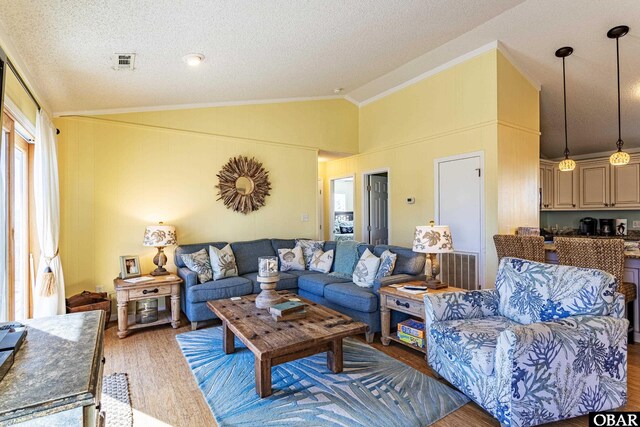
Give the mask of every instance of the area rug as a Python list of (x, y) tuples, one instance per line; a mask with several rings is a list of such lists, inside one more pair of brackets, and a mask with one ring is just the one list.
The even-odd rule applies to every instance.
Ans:
[(343, 343), (344, 373), (334, 374), (327, 369), (326, 352), (277, 366), (272, 369), (272, 395), (261, 400), (255, 391), (253, 354), (236, 338), (234, 354), (226, 355), (222, 349), (222, 329), (217, 327), (177, 335), (177, 341), (197, 382), (219, 426), (387, 426), (427, 426), (470, 401), (463, 394), (359, 341), (348, 338)]
[(132, 409), (130, 399), (128, 378), (126, 373), (114, 373), (114, 374), (103, 376), (101, 405), (105, 413), (106, 423), (106, 427), (131, 427), (133, 423)]

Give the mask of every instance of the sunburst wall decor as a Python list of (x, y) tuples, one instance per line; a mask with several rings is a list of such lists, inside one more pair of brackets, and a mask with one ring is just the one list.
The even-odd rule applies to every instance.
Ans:
[(250, 158), (243, 156), (239, 156), (230, 159), (222, 168), (217, 175), (219, 182), (216, 186), (218, 189), (218, 200), (222, 200), (227, 208), (246, 214), (257, 210), (264, 205), (266, 197), (270, 195), (271, 186), (268, 175), (268, 171), (264, 169), (263, 165), (254, 158)]

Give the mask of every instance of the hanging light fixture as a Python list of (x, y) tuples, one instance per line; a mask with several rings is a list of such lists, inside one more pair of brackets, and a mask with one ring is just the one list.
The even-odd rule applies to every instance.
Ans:
[(569, 158), (570, 152), (568, 148), (567, 116), (566, 97), (566, 87), (565, 64), (565, 58), (573, 53), (573, 47), (562, 47), (555, 52), (556, 57), (562, 58), (563, 80), (563, 91), (564, 113), (564, 123), (565, 143), (565, 147), (564, 154), (565, 158), (560, 162), (558, 167), (560, 171), (573, 171), (576, 166), (575, 160)]
[(617, 151), (610, 156), (610, 163), (615, 166), (626, 165), (630, 160), (630, 155), (622, 150), (624, 142), (621, 137), (621, 122), (620, 79), (619, 48), (619, 38), (625, 36), (629, 30), (629, 26), (618, 26), (608, 30), (607, 37), (612, 39), (616, 38), (617, 77), (617, 91), (618, 113), (618, 139), (616, 143)]

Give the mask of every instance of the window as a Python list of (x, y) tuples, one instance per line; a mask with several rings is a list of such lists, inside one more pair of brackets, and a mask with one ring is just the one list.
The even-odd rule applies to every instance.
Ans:
[(30, 255), (33, 245), (30, 238), (36, 233), (31, 233), (31, 174), (30, 159), (33, 153), (33, 146), (27, 142), (27, 138), (32, 139), (22, 128), (9, 113), (5, 111), (2, 122), (2, 138), (0, 150), (0, 189), (2, 197), (2, 212), (0, 212), (0, 225), (4, 232), (2, 242), (0, 242), (0, 255), (6, 266), (0, 277), (0, 288), (6, 296), (0, 301), (3, 305), (0, 314), (8, 320), (22, 320), (31, 317), (31, 292), (33, 281), (31, 271)]

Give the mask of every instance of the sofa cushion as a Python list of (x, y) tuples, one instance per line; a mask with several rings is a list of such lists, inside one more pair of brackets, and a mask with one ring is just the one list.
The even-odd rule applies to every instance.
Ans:
[(307, 275), (318, 274), (317, 272), (309, 270), (289, 270), (291, 271), (287, 271), (287, 273), (293, 275), (297, 277), (299, 277)]
[(314, 274), (307, 274), (303, 275), (298, 278), (298, 287), (310, 293), (320, 296), (324, 296), (324, 290), (327, 285), (337, 283), (348, 282), (348, 279), (342, 279), (330, 276), (330, 275), (322, 273), (312, 272)]
[[(298, 288), (298, 277), (284, 272), (280, 272), (280, 279), (276, 286), (276, 290), (289, 290)], [(249, 280), (253, 283), (253, 293), (257, 294), (261, 292), (260, 284), (257, 280), (258, 272), (248, 273), (241, 276)]]
[(367, 248), (357, 263), (353, 272), (353, 282), (357, 285), (363, 287), (372, 287), (380, 264), (380, 258), (373, 255)]
[(513, 258), (503, 258), (500, 264), (496, 281), (496, 287), (499, 297), (499, 314), (517, 322), (525, 324), (564, 318), (576, 315), (609, 315), (611, 310), (617, 283), (614, 276), (599, 270), (541, 263)]
[(324, 245), (324, 241), (320, 240), (300, 239), (296, 239), (296, 245), (301, 247), (304, 255), (306, 269), (309, 269), (312, 259), (313, 255), (316, 250), (323, 250)]
[(329, 273), (332, 268), (334, 257), (334, 251), (330, 250), (325, 252), (321, 250), (316, 250), (313, 255), (309, 270), (318, 272), (323, 273)]
[(181, 257), (185, 265), (191, 270), (197, 273), (199, 283), (205, 283), (209, 281), (213, 278), (213, 272), (208, 252), (204, 249), (202, 249), (194, 253), (182, 254)]
[(174, 252), (174, 259), (175, 265), (179, 268), (186, 267), (186, 265), (182, 259), (182, 255), (185, 254), (194, 253), (204, 249), (208, 251), (210, 245), (220, 249), (227, 245), (227, 242), (211, 242), (205, 243), (183, 245), (177, 246)]
[(400, 274), (419, 275), (424, 274), (425, 262), (426, 258), (424, 254), (413, 252), (411, 248), (389, 245), (376, 245), (373, 251), (374, 255), (380, 257), (385, 250), (388, 250), (398, 256), (394, 267), (393, 274)]
[(209, 246), (209, 256), (213, 273), (213, 280), (218, 280), (227, 277), (233, 277), (238, 276), (238, 272), (234, 255), (230, 245), (226, 245), (223, 249), (219, 249), (214, 246)]
[(379, 309), (378, 296), (374, 293), (372, 288), (364, 288), (359, 286), (352, 282), (336, 283), (327, 285), (324, 289), (324, 295), (325, 299), (341, 306), (346, 307), (362, 312), (374, 312)]
[(292, 248), (281, 248), (277, 249), (279, 266), (279, 271), (305, 271), (305, 262), (303, 253), (301, 247), (296, 246)]
[(375, 279), (381, 279), (392, 275), (395, 266), (397, 255), (386, 249), (380, 256), (380, 265), (377, 272), (376, 271)]
[(462, 319), (434, 322), (430, 330), (430, 336), (444, 351), (447, 357), (451, 362), (468, 366), (486, 375), (493, 375), (495, 363), (495, 354), (498, 337), (503, 330), (520, 324), (500, 315), (488, 317), (469, 319)]
[(251, 281), (245, 278), (239, 277), (230, 277), (214, 281), (210, 281), (200, 284), (188, 287), (186, 290), (186, 300), (191, 303), (222, 299), (251, 294), (253, 290), (253, 285)]
[(276, 256), (276, 253), (273, 248), (271, 240), (267, 239), (261, 239), (257, 240), (232, 243), (231, 246), (236, 259), (236, 263), (238, 268), (238, 274), (241, 275), (258, 271), (258, 258), (262, 256)]
[(289, 249), (295, 247), (296, 243), (296, 239), (271, 239), (271, 243), (274, 250), (277, 254), (278, 249), (283, 249), (287, 248)]

